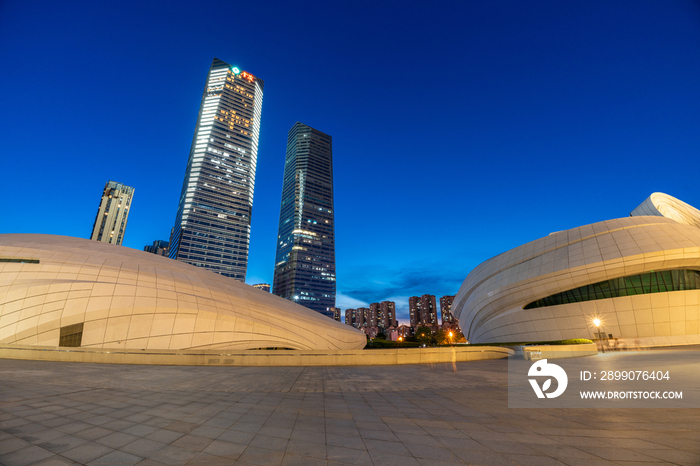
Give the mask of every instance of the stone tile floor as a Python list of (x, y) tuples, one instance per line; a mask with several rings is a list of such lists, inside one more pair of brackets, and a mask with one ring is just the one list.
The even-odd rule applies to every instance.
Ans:
[(163, 465), (403, 465), (443, 466), (468, 464), (485, 465), (611, 465), (700, 464), (700, 409), (675, 410), (507, 409), (507, 364), (505, 360), (458, 363), (454, 373), (451, 365), (332, 367), (202, 367), (141, 366), (0, 360), (0, 464), (5, 466), (86, 464), (158, 466)]

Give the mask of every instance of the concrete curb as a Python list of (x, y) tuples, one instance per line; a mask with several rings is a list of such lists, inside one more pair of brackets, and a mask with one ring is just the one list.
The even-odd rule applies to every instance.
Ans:
[(0, 347), (0, 358), (11, 359), (98, 363), (160, 365), (223, 366), (337, 366), (360, 365), (384, 365), (445, 363), (506, 358), (514, 353), (510, 349), (499, 347), (455, 347), (320, 351), (269, 350), (229, 352), (230, 351), (161, 350), (45, 347), (18, 345), (8, 345)]

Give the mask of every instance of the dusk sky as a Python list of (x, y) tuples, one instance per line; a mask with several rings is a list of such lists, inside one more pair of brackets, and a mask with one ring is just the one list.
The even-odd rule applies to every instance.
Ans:
[(42, 233), (89, 238), (105, 181), (114, 180), (136, 188), (123, 245), (140, 250), (157, 239), (169, 240), (209, 65), (214, 56), (265, 80), (247, 283), (272, 282), (287, 132), (297, 120), (333, 136), (338, 306), (344, 309), (387, 299), (396, 301), (400, 320), (406, 322), (408, 296), (455, 294), (467, 274), (485, 259), (553, 232), (626, 215), (652, 193), (659, 190), (700, 208), (700, 2), (688, 0), (572, 1), (337, 2), (189, 2), (1, 1), (0, 6), (0, 196), (0, 233)]

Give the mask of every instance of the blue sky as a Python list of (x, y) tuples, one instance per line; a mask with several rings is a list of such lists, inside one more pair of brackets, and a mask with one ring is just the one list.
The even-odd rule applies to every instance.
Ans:
[(501, 252), (556, 231), (626, 215), (655, 190), (700, 206), (700, 119), (700, 2), (687, 0), (629, 1), (346, 2), (31, 2), (0, 1), (0, 193), (3, 199), (0, 233), (42, 233), (89, 237), (104, 182), (111, 179), (137, 188), (124, 245), (139, 249), (157, 239), (169, 239), (207, 71), (214, 56), (261, 77), (265, 86), (247, 283), (272, 282), (287, 130), (298, 120), (333, 136), (334, 154), (337, 270), (340, 308), (388, 299), (396, 299), (400, 317), (405, 319), (408, 295), (454, 294), (472, 267)]

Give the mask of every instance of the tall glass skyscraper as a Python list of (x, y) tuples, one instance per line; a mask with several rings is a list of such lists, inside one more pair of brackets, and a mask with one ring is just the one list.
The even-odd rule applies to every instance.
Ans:
[(215, 58), (208, 74), (186, 170), (175, 223), (171, 233), (169, 257), (243, 281), (246, 277), (252, 209), (264, 82), (250, 73)]
[(331, 317), (335, 306), (336, 285), (335, 268), (332, 146), (332, 137), (301, 123), (297, 122), (289, 132), (286, 153), (273, 288), (273, 293)]

